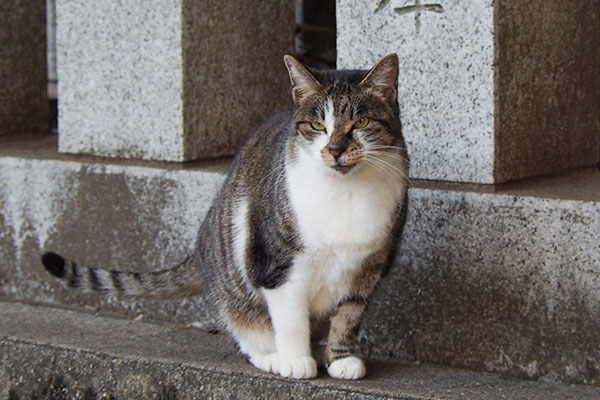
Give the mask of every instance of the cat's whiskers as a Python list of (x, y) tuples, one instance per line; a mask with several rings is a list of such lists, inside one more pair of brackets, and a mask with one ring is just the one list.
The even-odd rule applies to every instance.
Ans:
[(379, 164), (377, 164), (376, 159), (368, 157), (363, 157), (362, 161), (372, 166), (382, 172), (386, 174), (392, 181), (397, 182), (399, 177), (392, 171), (389, 170), (383, 166)]
[(372, 144), (370, 142), (368, 148), (371, 149), (375, 149), (379, 150), (384, 149), (396, 150), (400, 150), (402, 151), (406, 149), (403, 147), (386, 145), (382, 145)]
[(372, 165), (376, 165), (379, 169), (388, 172), (394, 181), (400, 180), (405, 177), (400, 170), (396, 168), (392, 168), (392, 164), (388, 163), (384, 161), (379, 158), (370, 156), (366, 156), (362, 159), (365, 161), (369, 161)]
[(368, 151), (368, 154), (379, 157), (384, 158), (388, 158), (399, 162), (403, 164), (408, 164), (408, 160), (404, 157), (398, 154), (388, 152), (380, 151), (376, 151), (370, 150), (372, 151)]
[(268, 178), (270, 176), (276, 172), (280, 169), (285, 168), (286, 164), (285, 160), (284, 162), (281, 163), (281, 164), (274, 168), (259, 181), (255, 186), (252, 192), (256, 192), (260, 187)]
[[(399, 183), (400, 180), (398, 176), (394, 175), (394, 173), (383, 166), (377, 164), (375, 159), (374, 159), (366, 157), (362, 159), (366, 164), (370, 165), (387, 175), (390, 179), (395, 185), (397, 190), (399, 191), (402, 189)], [(392, 198), (392, 194), (388, 194), (387, 196)]]
[(366, 146), (368, 150), (374, 150), (383, 151), (387, 150), (389, 152), (400, 156), (401, 155), (396, 152), (399, 151), (403, 151), (407, 150), (403, 147), (386, 145), (374, 145), (370, 143)]
[(274, 182), (263, 194), (262, 198), (263, 200), (266, 196), (273, 188), (277, 186), (280, 180), (284, 174), (285, 174), (286, 170), (284, 167), (277, 177)]
[[(412, 183), (407, 175), (399, 168), (393, 164), (382, 159), (382, 157), (389, 156), (394, 158), (391, 153), (381, 152), (372, 152), (368, 151), (363, 151), (364, 160), (370, 160), (382, 164), (393, 171), (398, 174), (397, 178), (399, 178), (405, 181), (410, 185), (412, 185)], [(402, 162), (406, 161), (398, 155), (397, 160)]]

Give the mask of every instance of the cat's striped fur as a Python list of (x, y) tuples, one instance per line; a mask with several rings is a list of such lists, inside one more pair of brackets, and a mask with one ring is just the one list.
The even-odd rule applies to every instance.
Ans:
[(335, 378), (356, 379), (366, 374), (364, 364), (353, 352), (361, 318), (372, 294), (390, 262), (404, 221), (408, 167), (408, 158), (401, 132), (397, 99), (398, 60), (395, 54), (384, 58), (370, 71), (310, 71), (288, 55), (284, 58), (291, 78), (294, 111), (273, 116), (248, 139), (234, 160), (225, 182), (200, 228), (195, 252), (181, 264), (169, 270), (142, 274), (81, 267), (53, 253), (46, 253), (42, 260), (48, 270), (71, 286), (124, 295), (196, 295), (206, 286), (224, 325), (254, 365), (263, 370), (295, 378), (310, 378), (316, 375), (316, 364), (311, 353), (311, 336), (316, 334), (315, 326), (329, 325), (325, 358), (329, 374)]

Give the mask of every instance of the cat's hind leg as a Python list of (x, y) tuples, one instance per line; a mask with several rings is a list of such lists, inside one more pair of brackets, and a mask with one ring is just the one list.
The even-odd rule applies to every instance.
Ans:
[(275, 344), (274, 334), (270, 326), (258, 326), (254, 327), (246, 325), (234, 324), (230, 324), (229, 328), (238, 344), (241, 352), (248, 356), (250, 363), (259, 369), (269, 373), (279, 374), (279, 362)]

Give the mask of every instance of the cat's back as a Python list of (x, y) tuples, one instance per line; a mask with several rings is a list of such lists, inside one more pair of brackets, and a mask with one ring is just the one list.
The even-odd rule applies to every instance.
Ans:
[[(234, 160), (231, 171), (231, 178), (240, 181), (239, 183), (249, 187), (259, 183), (264, 177), (265, 172), (282, 164), (285, 160), (285, 155), (291, 133), (292, 111), (283, 111), (275, 113), (270, 116), (258, 127), (253, 132), (240, 148)], [(237, 190), (243, 189), (238, 185)]]
[(282, 145), (284, 149), (291, 132), (292, 111), (281, 111), (272, 114), (260, 125), (256, 128), (239, 150), (236, 158), (244, 160), (251, 158), (270, 157), (275, 150), (279, 150)]

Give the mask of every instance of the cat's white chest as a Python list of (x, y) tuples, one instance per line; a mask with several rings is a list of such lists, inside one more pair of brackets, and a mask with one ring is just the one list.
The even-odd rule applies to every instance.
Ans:
[(350, 288), (354, 275), (367, 257), (382, 247), (387, 239), (405, 188), (402, 183), (391, 180), (389, 176), (377, 170), (363, 169), (360, 173), (346, 176), (336, 175), (323, 170), (323, 166), (307, 155), (300, 154), (295, 163), (288, 163), (286, 174), (287, 188), (291, 206), (294, 211), (302, 245), (302, 253), (296, 261), (295, 280), (304, 282), (309, 308), (317, 315), (326, 313), (350, 292)]
[(288, 190), (291, 204), (295, 212), (302, 242), (308, 249), (342, 250), (349, 246), (357, 250), (362, 247), (369, 248), (373, 251), (384, 241), (388, 234), (401, 196), (400, 188), (396, 182), (388, 182), (385, 177), (363, 174), (355, 176), (337, 176), (324, 173), (317, 168), (300, 164), (288, 167), (287, 175)]
[(307, 282), (306, 292), (309, 308), (313, 315), (322, 315), (326, 314), (344, 298), (348, 296), (351, 290), (350, 288), (355, 274), (366, 256), (366, 252), (359, 249), (348, 248), (343, 250), (335, 252), (326, 252), (307, 254), (305, 252), (304, 259), (299, 264), (306, 268), (304, 272)]

